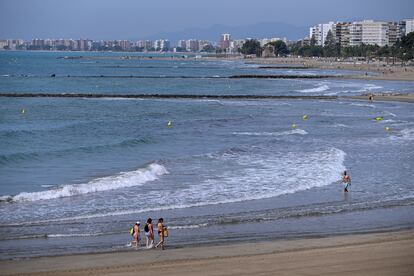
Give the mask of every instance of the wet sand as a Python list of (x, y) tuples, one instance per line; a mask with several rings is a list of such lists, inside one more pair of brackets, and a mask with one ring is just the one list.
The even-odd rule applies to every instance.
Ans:
[(0, 270), (2, 275), (16, 274), (23, 275), (152, 275), (156, 273), (171, 275), (413, 275), (414, 267), (414, 230), (395, 232), (346, 235), (332, 237), (291, 240), (282, 240), (254, 243), (234, 244), (218, 246), (191, 247), (161, 251), (157, 250), (133, 250), (126, 252), (120, 252), (37, 258), (22, 260), (0, 261)]
[[(385, 94), (387, 93), (381, 94), (376, 94), (378, 93), (374, 94), (373, 102), (378, 101), (396, 101), (401, 102), (414, 103), (414, 93), (410, 94)], [(369, 100), (369, 95), (362, 95), (360, 96), (353, 96), (349, 97), (349, 98), (361, 100)]]

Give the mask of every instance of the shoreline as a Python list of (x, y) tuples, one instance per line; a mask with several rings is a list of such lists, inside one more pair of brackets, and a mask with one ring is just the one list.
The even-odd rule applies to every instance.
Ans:
[[(336, 58), (254, 58), (248, 60), (246, 63), (262, 65), (283, 64), (290, 64), (303, 66), (309, 69), (315, 68), (319, 69), (342, 70), (348, 70), (361, 72), (365, 72), (365, 74), (344, 76), (341, 78), (353, 79), (376, 80), (412, 81), (414, 81), (414, 66), (409, 66), (398, 64), (389, 64), (382, 62), (376, 62), (368, 63), (360, 61), (349, 62), (341, 61), (337, 61)], [(375, 73), (378, 75), (369, 75), (367, 72)]]
[[(373, 93), (375, 99), (371, 102), (375, 102), (392, 101), (397, 102), (414, 103), (414, 94), (397, 94), (399, 93), (391, 94), (382, 93), (384, 94), (377, 94)], [(358, 96), (351, 96), (346, 98), (349, 98), (359, 100), (365, 100), (369, 101), (369, 95), (362, 95)]]
[(238, 243), (232, 244), (189, 247), (162, 250), (138, 250), (73, 255), (50, 257), (40, 257), (25, 259), (0, 261), (0, 266), (4, 275), (22, 274), (27, 275), (107, 275), (111, 274), (134, 275), (149, 275), (154, 273), (154, 269), (160, 269), (169, 275), (182, 275), (182, 273), (191, 271), (191, 275), (245, 275), (253, 273), (263, 275), (278, 273), (284, 275), (291, 275), (307, 273), (314, 275), (327, 274), (349, 275), (357, 273), (367, 275), (376, 275), (380, 273), (409, 275), (414, 269), (414, 229), (374, 233), (350, 234), (312, 238), (276, 240), (252, 243)]
[(138, 99), (193, 99), (197, 100), (202, 99), (233, 100), (263, 100), (267, 99), (272, 100), (333, 100), (344, 99), (365, 100), (369, 100), (369, 95), (374, 95), (374, 99), (373, 102), (384, 101), (393, 101), (410, 103), (414, 103), (414, 93), (378, 93), (374, 93), (351, 96), (337, 96), (315, 95), (310, 96), (306, 95), (209, 95), (211, 94), (203, 95), (179, 94), (106, 94), (74, 93), (0, 93), (0, 98), (98, 98), (115, 98)]

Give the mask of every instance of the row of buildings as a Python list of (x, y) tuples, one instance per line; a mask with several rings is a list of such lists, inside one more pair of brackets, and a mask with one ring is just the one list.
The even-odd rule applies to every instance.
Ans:
[[(120, 40), (106, 41), (102, 40), (96, 41), (88, 39), (34, 39), (31, 41), (26, 41), (19, 39), (0, 40), (0, 49), (21, 50), (62, 50), (85, 51), (113, 50), (126, 51), (156, 51), (193, 52), (199, 52), (209, 50), (217, 50), (229, 53), (237, 53), (247, 39), (232, 39), (231, 34), (222, 34), (216, 43), (208, 40), (189, 39), (187, 40), (179, 40), (175, 46), (172, 46), (170, 41), (166, 39), (152, 40), (140, 40), (135, 42), (126, 40)], [(259, 40), (262, 46), (270, 42), (280, 40), (288, 41), (284, 38), (278, 38), (264, 38)]]
[[(177, 44), (173, 46), (168, 39), (131, 41), (127, 40), (96, 41), (89, 39), (34, 39), (31, 41), (25, 41), (21, 39), (14, 39), (0, 40), (0, 50), (6, 49), (15, 50), (62, 50), (85, 51), (102, 51), (106, 50), (123, 51), (161, 51), (188, 52), (217, 51), (227, 53), (237, 53), (248, 38), (244, 39), (233, 39), (229, 33), (220, 34), (220, 39), (216, 42), (195, 39), (179, 40)], [(313, 38), (317, 45), (324, 46), (329, 33), (331, 33), (334, 41), (342, 47), (357, 46), (362, 44), (383, 46), (395, 44), (402, 36), (414, 31), (414, 19), (407, 19), (399, 22), (388, 22), (367, 20), (352, 22), (330, 22), (316, 25), (310, 28), (309, 36), (302, 41), (306, 44), (310, 44)], [(281, 40), (288, 44), (290, 42), (285, 38), (274, 37), (258, 39), (262, 47), (270, 42)]]
[[(231, 35), (229, 34), (222, 34), (217, 44), (218, 48), (222, 50), (224, 50), (229, 53), (237, 53), (238, 51), (248, 39), (252, 39), (251, 38), (241, 39), (232, 39)], [(271, 42), (274, 42), (280, 40), (285, 41), (283, 42), (288, 43), (288, 41), (286, 37), (281, 38), (277, 37), (272, 37), (274, 38), (265, 38), (257, 39), (262, 47)]]
[(315, 39), (317, 45), (324, 46), (329, 32), (331, 33), (336, 43), (339, 43), (341, 47), (358, 46), (362, 44), (371, 45), (377, 45), (382, 47), (387, 45), (390, 46), (394, 45), (402, 36), (414, 31), (414, 19), (407, 19), (399, 22), (388, 22), (367, 20), (352, 22), (333, 22), (318, 24), (310, 28), (309, 37), (305, 38), (305, 40)]

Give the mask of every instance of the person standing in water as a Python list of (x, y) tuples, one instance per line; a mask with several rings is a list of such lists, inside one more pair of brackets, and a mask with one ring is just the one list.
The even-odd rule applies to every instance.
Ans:
[(164, 246), (165, 232), (165, 227), (163, 223), (163, 218), (159, 218), (158, 220), (157, 227), (158, 234), (160, 239), (159, 243), (155, 246), (156, 248), (161, 245), (161, 249), (164, 250)]
[(153, 247), (154, 243), (154, 237), (153, 230), (152, 219), (148, 217), (147, 222), (144, 228), (146, 239), (146, 246), (148, 249)]
[(141, 222), (137, 221), (133, 228), (134, 233), (133, 234), (134, 239), (133, 243), (135, 244), (135, 247), (139, 247), (140, 239), (140, 231), (139, 226), (140, 228), (140, 223)]
[(351, 184), (351, 179), (349, 175), (348, 175), (346, 171), (344, 171), (342, 179), (342, 182), (344, 186), (344, 192), (348, 192), (348, 189)]

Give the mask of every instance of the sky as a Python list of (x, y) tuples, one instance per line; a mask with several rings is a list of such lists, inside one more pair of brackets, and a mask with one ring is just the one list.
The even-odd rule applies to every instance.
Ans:
[(189, 28), (207, 28), (216, 24), (231, 26), (242, 26), (266, 22), (281, 22), (308, 29), (311, 25), (332, 21), (352, 21), (366, 19), (393, 21), (409, 18), (414, 18), (414, 0), (270, 0), (202, 0), (93, 0), (0, 0), (0, 38), (20, 38), (24, 39), (43, 38), (79, 38), (102, 39), (142, 39), (163, 32), (176, 32), (185, 30)]

